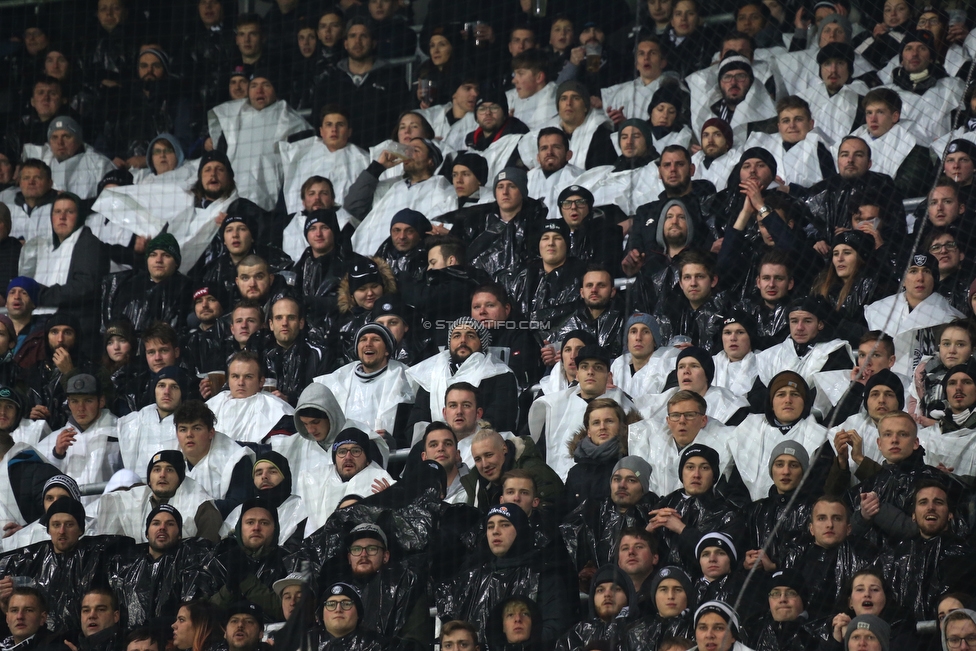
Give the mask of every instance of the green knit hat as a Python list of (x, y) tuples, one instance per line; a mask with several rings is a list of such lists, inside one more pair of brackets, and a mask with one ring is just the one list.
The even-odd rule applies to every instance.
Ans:
[(181, 264), (181, 254), (179, 245), (175, 237), (169, 233), (161, 233), (149, 241), (146, 248), (147, 255), (156, 250), (161, 250), (169, 254), (175, 259), (178, 266)]

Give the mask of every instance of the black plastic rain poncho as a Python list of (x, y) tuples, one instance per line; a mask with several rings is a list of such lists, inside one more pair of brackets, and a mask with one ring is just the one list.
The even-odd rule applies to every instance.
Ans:
[(154, 560), (148, 551), (148, 544), (138, 545), (136, 558), (117, 556), (112, 558), (108, 571), (108, 581), (118, 597), (122, 620), (128, 629), (145, 625), (155, 618), (174, 619), (182, 601), (188, 597), (187, 591), (192, 589), (193, 572), (212, 550), (213, 545), (203, 538), (191, 538), (182, 541), (174, 548), (165, 552), (160, 558)]
[(617, 555), (616, 551), (620, 531), (626, 528), (644, 529), (649, 521), (648, 513), (659, 498), (654, 493), (646, 493), (636, 505), (621, 513), (616, 505), (608, 498), (601, 500), (586, 500), (568, 516), (559, 528), (571, 560), (577, 571), (581, 570), (588, 562), (598, 567), (610, 562), (615, 562)]
[(111, 557), (115, 554), (124, 556), (132, 553), (133, 540), (122, 536), (87, 536), (81, 538), (73, 550), (63, 554), (56, 553), (50, 541), (33, 544), (14, 551), (0, 558), (0, 576), (29, 576), (46, 595), (49, 607), (47, 625), (50, 630), (79, 631), (81, 624), (80, 614), (82, 598), (89, 589), (103, 581)]

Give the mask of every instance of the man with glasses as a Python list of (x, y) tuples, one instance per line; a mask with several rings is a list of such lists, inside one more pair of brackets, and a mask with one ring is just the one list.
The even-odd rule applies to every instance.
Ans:
[(489, 171), (488, 178), (494, 178), (495, 174), (506, 166), (509, 160), (514, 154), (523, 134), (529, 131), (527, 125), (517, 118), (510, 115), (506, 94), (497, 89), (487, 89), (478, 96), (475, 111), (476, 129), (465, 136), (465, 145), (467, 149), (482, 152), (489, 163)]
[(946, 298), (951, 306), (964, 313), (969, 312), (969, 286), (974, 275), (972, 266), (956, 237), (956, 230), (951, 228), (940, 228), (936, 227), (930, 232), (923, 247), (938, 260), (939, 278), (937, 292)]
[(363, 602), (356, 588), (348, 584), (339, 582), (330, 586), (327, 591), (328, 596), (323, 604), (322, 617), (324, 631), (317, 628), (312, 630), (309, 641), (310, 648), (356, 649), (358, 651), (379, 651), (386, 647), (375, 634), (360, 625), (365, 614)]
[(653, 421), (647, 419), (630, 425), (628, 448), (630, 453), (645, 459), (655, 459), (654, 470), (650, 478), (650, 490), (660, 495), (668, 495), (682, 486), (678, 467), (682, 450), (693, 443), (700, 443), (719, 451), (719, 456), (724, 462), (720, 470), (723, 475), (727, 472), (731, 455), (725, 443), (734, 429), (706, 416), (707, 403), (700, 393), (684, 389), (676, 392), (668, 399), (666, 411), (659, 412)]
[(309, 513), (305, 534), (310, 534), (322, 526), (337, 507), (342, 498), (348, 495), (366, 496), (384, 489), (395, 481), (377, 461), (382, 461), (377, 448), (371, 446), (368, 434), (355, 427), (346, 427), (335, 438), (331, 450), (333, 464), (322, 479), (320, 492), (314, 495), (308, 495), (306, 503)]
[(414, 568), (404, 563), (392, 562), (385, 531), (374, 523), (357, 524), (346, 537), (347, 558), (349, 575), (345, 581), (360, 593), (365, 610), (360, 620), (361, 627), (371, 631), (384, 638), (427, 647), (432, 643), (433, 633), (426, 596), (426, 583)]
[(809, 623), (810, 618), (805, 608), (805, 584), (801, 574), (793, 570), (776, 571), (768, 581), (768, 598), (769, 612), (758, 622), (753, 644), (756, 648), (775, 648), (781, 651), (803, 650), (816, 647), (815, 635)]
[(968, 610), (960, 610), (950, 613), (943, 622), (943, 638), (947, 647), (954, 650), (961, 649), (976, 649), (976, 620)]
[(692, 87), (691, 104), (693, 128), (696, 133), (700, 133), (706, 120), (717, 117), (730, 124), (736, 142), (745, 143), (749, 134), (757, 131), (768, 133), (776, 133), (776, 109), (770, 97), (761, 84), (756, 84), (752, 61), (735, 51), (728, 51), (718, 65), (718, 86), (704, 87), (702, 93)]

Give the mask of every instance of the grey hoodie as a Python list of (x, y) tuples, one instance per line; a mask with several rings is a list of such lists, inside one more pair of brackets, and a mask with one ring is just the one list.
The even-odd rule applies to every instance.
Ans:
[[(976, 625), (976, 611), (968, 609), (959, 609), (950, 614), (963, 613)], [(946, 641), (946, 632), (944, 628), (940, 631), (941, 647), (944, 651), (950, 651)]]
[(680, 206), (686, 215), (687, 237), (686, 242), (690, 243), (694, 241), (695, 231), (695, 225), (687, 206), (683, 201), (676, 199), (671, 199), (662, 208), (657, 224), (656, 240), (659, 246), (666, 251), (668, 250), (667, 245), (664, 240), (664, 226), (668, 210), (674, 206)]
[(329, 433), (325, 440), (317, 442), (325, 450), (331, 452), (331, 446), (335, 438), (346, 426), (346, 418), (340, 406), (330, 389), (324, 385), (317, 382), (312, 382), (304, 389), (299, 397), (294, 416), (295, 427), (301, 436), (309, 440), (314, 440), (302, 422), (299, 416), (303, 409), (310, 408), (316, 409), (327, 414), (330, 424)]

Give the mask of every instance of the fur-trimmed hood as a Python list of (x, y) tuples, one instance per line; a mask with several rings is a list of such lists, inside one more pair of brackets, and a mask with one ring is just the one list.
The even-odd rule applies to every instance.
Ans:
[[(340, 313), (349, 314), (353, 312), (356, 306), (352, 293), (349, 288), (349, 274), (346, 272), (339, 284), (337, 292), (337, 303)], [(370, 260), (377, 266), (382, 282), (384, 294), (388, 294), (397, 293), (397, 287), (395, 277), (388, 263), (382, 257), (370, 257)]]
[[(628, 426), (643, 419), (638, 411), (631, 411), (625, 415), (625, 421), (619, 431), (617, 437), (621, 457), (628, 455)], [(587, 435), (587, 426), (581, 426), (575, 433), (567, 445), (570, 456), (574, 455), (583, 438)]]

